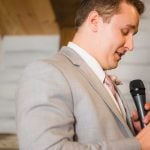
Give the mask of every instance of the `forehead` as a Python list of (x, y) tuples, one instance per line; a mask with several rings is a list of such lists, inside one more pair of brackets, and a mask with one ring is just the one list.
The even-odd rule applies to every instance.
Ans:
[(132, 28), (136, 28), (134, 29), (138, 28), (139, 20), (139, 14), (134, 6), (131, 5), (126, 3), (121, 3), (119, 8), (119, 12), (113, 16), (112, 15), (111, 22), (115, 22), (116, 24), (125, 25)]

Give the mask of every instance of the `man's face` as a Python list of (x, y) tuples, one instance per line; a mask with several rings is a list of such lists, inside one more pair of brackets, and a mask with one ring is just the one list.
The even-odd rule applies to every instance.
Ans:
[(93, 44), (95, 44), (94, 46), (95, 48), (92, 55), (95, 57), (95, 58), (101, 65), (104, 70), (116, 68), (123, 55), (128, 51), (131, 51), (133, 48), (133, 37), (136, 32), (137, 32), (138, 28), (139, 19), (139, 15), (136, 9), (132, 6), (125, 3), (122, 3), (120, 6), (120, 13), (117, 14), (113, 16), (112, 17), (110, 21), (111, 22), (106, 22), (100, 21), (99, 25), (98, 26), (98, 31), (95, 36), (96, 36)]

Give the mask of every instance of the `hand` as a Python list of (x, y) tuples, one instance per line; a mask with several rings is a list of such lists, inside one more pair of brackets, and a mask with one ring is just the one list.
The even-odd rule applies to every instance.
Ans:
[[(142, 128), (141, 127), (140, 120), (139, 122), (138, 112), (136, 111), (135, 110), (132, 114), (132, 119), (133, 125), (135, 129), (135, 130), (138, 134), (139, 130), (140, 132)], [(147, 112), (146, 116), (144, 117), (143, 122), (144, 124), (148, 124), (150, 121), (150, 102), (147, 102), (144, 107)]]
[(149, 123), (146, 127), (141, 130), (141, 132), (139, 132), (139, 133), (136, 137), (139, 142), (141, 145), (142, 150), (150, 150), (150, 144), (149, 140), (150, 134), (150, 125)]

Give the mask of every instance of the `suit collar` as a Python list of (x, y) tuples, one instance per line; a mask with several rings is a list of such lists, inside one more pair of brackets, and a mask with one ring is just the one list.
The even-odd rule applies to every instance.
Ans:
[(66, 46), (65, 46), (61, 48), (60, 53), (66, 56), (72, 63), (73, 64), (76, 66), (80, 66), (83, 62), (84, 64), (84, 62), (77, 53), (70, 48)]
[(116, 107), (116, 106), (113, 101), (107, 90), (105, 88), (102, 82), (100, 82), (98, 78), (93, 72), (90, 68), (77, 53), (70, 48), (68, 47), (64, 47), (61, 49), (61, 53), (67, 57), (72, 63), (74, 65), (78, 67), (80, 72), (81, 72), (90, 84), (98, 94), (104, 101), (108, 107), (109, 107), (113, 114), (117, 117), (127, 130), (128, 134), (131, 136), (132, 136), (131, 132), (128, 127), (126, 123), (123, 119), (120, 113)]

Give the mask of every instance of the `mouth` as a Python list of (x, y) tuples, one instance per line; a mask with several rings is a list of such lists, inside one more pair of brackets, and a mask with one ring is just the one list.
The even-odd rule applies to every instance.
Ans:
[(121, 58), (125, 53), (117, 52), (116, 51), (117, 60), (120, 60)]

